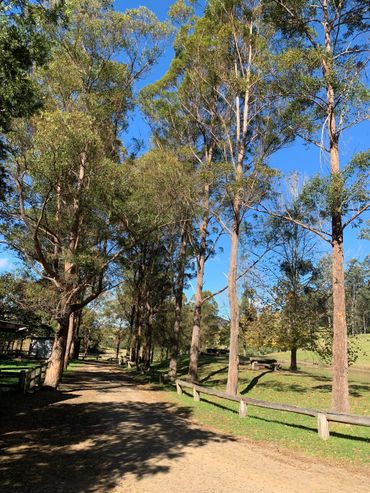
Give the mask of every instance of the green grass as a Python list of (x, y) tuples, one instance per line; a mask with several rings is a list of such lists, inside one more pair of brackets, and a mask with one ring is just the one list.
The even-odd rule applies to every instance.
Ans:
[[(74, 368), (82, 366), (86, 364), (86, 361), (82, 360), (73, 359), (75, 360), (71, 360), (68, 364), (68, 369), (74, 369)], [(95, 359), (94, 361), (96, 361)]]
[[(370, 334), (362, 334), (355, 337), (357, 347), (358, 345), (359, 351), (358, 356), (356, 362), (351, 366), (354, 368), (370, 368)], [(322, 365), (323, 362), (320, 358), (316, 352), (308, 351), (298, 350), (298, 365), (300, 361), (301, 362), (308, 363), (315, 365)], [(288, 362), (290, 359), (290, 352), (277, 352), (269, 354), (268, 356), (274, 357), (279, 360)]]
[[(343, 460), (355, 464), (370, 464), (369, 454), (370, 434), (368, 428), (330, 424), (331, 435), (328, 441), (323, 441), (318, 437), (315, 419), (294, 414), (267, 410), (250, 406), (248, 418), (240, 419), (237, 413), (237, 405), (229, 402), (215, 399), (215, 404), (211, 404), (212, 398), (202, 399), (200, 403), (194, 403), (191, 396), (187, 395), (178, 396), (171, 392), (171, 399), (181, 405), (191, 407), (193, 411), (193, 418), (202, 423), (233, 435), (246, 437), (255, 441), (272, 443), (278, 448), (282, 447), (291, 450), (295, 450), (305, 455), (323, 457), (327, 459)], [(217, 406), (226, 406), (223, 409)]]
[(8, 360), (0, 360), (0, 386), (14, 386), (18, 385), (19, 373), (23, 370), (27, 370), (36, 366), (41, 363), (37, 360), (27, 359), (12, 359)]
[[(242, 436), (261, 442), (269, 442), (276, 446), (298, 451), (306, 455), (345, 461), (355, 464), (370, 464), (370, 428), (330, 423), (330, 437), (328, 441), (321, 440), (318, 436), (315, 418), (285, 412), (270, 410), (249, 406), (247, 419), (238, 418), (238, 404), (201, 394), (201, 403), (196, 403), (188, 392), (179, 397), (171, 386), (166, 386), (169, 398), (180, 405), (191, 407), (194, 419), (206, 425), (237, 436)], [(294, 373), (287, 371), (269, 372), (265, 370), (253, 371), (242, 364), (240, 374), (240, 382), (239, 389), (242, 395), (273, 402), (292, 404), (302, 407), (309, 407), (325, 410), (330, 408), (331, 375), (328, 369), (307, 369)], [(370, 373), (353, 371), (350, 374), (350, 390), (351, 412), (355, 414), (370, 415)], [(227, 357), (206, 357), (202, 356), (200, 360), (199, 380), (206, 379), (202, 385), (225, 390), (227, 375)], [(179, 377), (186, 375), (187, 359), (181, 359)], [(132, 370), (130, 375), (136, 375), (142, 384), (146, 378)], [(155, 367), (156, 372), (166, 369), (166, 362)]]

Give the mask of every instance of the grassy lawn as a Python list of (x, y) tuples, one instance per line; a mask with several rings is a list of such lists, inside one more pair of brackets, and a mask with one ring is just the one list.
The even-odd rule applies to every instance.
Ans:
[[(355, 464), (370, 464), (370, 428), (330, 423), (331, 436), (327, 442), (318, 437), (315, 418), (290, 413), (258, 408), (249, 406), (247, 419), (240, 419), (238, 415), (238, 405), (233, 403), (201, 394), (201, 403), (196, 403), (188, 392), (179, 397), (171, 386), (166, 386), (169, 398), (180, 405), (192, 407), (194, 419), (204, 424), (237, 436), (243, 436), (257, 441), (270, 442), (273, 446), (296, 450), (306, 455), (346, 461)], [(330, 406), (331, 377), (328, 369), (307, 369), (294, 373), (285, 370), (274, 372), (263, 370), (253, 371), (241, 365), (239, 391), (243, 395), (272, 402), (286, 403), (304, 407), (309, 407), (328, 410)], [(350, 374), (351, 413), (370, 416), (370, 373), (353, 371)], [(227, 375), (227, 358), (202, 356), (200, 362), (199, 380), (204, 380), (202, 385), (225, 390)], [(180, 366), (180, 377), (186, 375), (187, 359), (182, 359)], [(144, 382), (146, 377), (137, 374), (138, 381)], [(156, 366), (156, 370), (164, 369), (166, 364)]]
[[(358, 357), (356, 361), (353, 365), (353, 368), (370, 368), (370, 334), (363, 334), (356, 336), (356, 344), (359, 348)], [(298, 350), (298, 365), (300, 361), (301, 362), (308, 363), (316, 365), (320, 365), (324, 364), (316, 352), (308, 351)], [(283, 361), (289, 362), (290, 358), (290, 352), (277, 352), (267, 355), (277, 359)]]
[(13, 386), (18, 385), (19, 372), (23, 370), (27, 370), (32, 368), (40, 364), (40, 360), (24, 359), (12, 359), (8, 360), (0, 360), (0, 386)]
[[(81, 367), (90, 361), (86, 360), (87, 361), (82, 360), (71, 360), (68, 364), (68, 366), (64, 373), (72, 371)], [(96, 361), (95, 359), (94, 361)]]

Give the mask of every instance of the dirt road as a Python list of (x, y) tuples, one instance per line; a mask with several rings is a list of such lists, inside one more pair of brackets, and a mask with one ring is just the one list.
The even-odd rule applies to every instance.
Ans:
[(316, 461), (299, 459), (276, 453), (272, 450), (191, 424), (191, 408), (177, 407), (166, 401), (166, 394), (138, 387), (128, 380), (122, 380), (122, 373), (102, 364), (89, 364), (68, 375), (60, 393), (40, 393), (29, 396), (2, 397), (0, 423), (0, 493), (7, 493), (230, 493), (332, 493), (370, 493), (370, 477)]

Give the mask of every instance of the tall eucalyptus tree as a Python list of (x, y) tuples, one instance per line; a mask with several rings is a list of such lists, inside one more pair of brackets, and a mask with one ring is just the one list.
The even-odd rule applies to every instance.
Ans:
[[(219, 218), (230, 236), (230, 261), (228, 279), (228, 293), (230, 305), (230, 347), (227, 391), (231, 394), (236, 394), (238, 386), (239, 344), (239, 331), (240, 319), (238, 294), (237, 290), (239, 247), (242, 223), (248, 210), (261, 201), (269, 194), (271, 179), (274, 173), (267, 165), (268, 157), (288, 141), (292, 135), (285, 118), (287, 110), (274, 91), (274, 61), (271, 50), (273, 30), (264, 22), (261, 2), (257, 0), (210, 0), (206, 6), (203, 23), (207, 26), (207, 41), (212, 53), (212, 61), (218, 82), (215, 88), (219, 103), (215, 108), (215, 119), (220, 129), (217, 144), (217, 150), (224, 165), (223, 182), (226, 210)], [(208, 84), (212, 85), (212, 79), (208, 79)]]

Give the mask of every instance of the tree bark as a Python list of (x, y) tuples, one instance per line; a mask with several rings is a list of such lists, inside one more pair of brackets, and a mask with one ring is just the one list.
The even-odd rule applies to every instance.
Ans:
[(291, 349), (291, 353), (290, 370), (293, 371), (297, 371), (297, 349), (296, 347), (292, 347)]
[(143, 353), (143, 321), (144, 309), (143, 305), (142, 296), (140, 295), (138, 302), (138, 307), (136, 315), (136, 326), (135, 349), (135, 360), (136, 366), (140, 366), (139, 365), (142, 359)]
[(198, 375), (198, 362), (200, 350), (200, 337), (201, 323), (202, 301), (202, 295), (204, 279), (204, 274), (206, 258), (207, 244), (207, 237), (208, 233), (207, 231), (209, 220), (209, 187), (206, 185), (205, 192), (205, 212), (200, 230), (200, 246), (197, 267), (197, 279), (194, 310), (193, 320), (192, 337), (190, 351), (190, 357), (188, 375), (190, 380), (194, 382), (197, 381)]
[(152, 365), (154, 361), (155, 350), (155, 346), (156, 345), (152, 344), (151, 354), (150, 357), (150, 361), (151, 365)]
[(145, 338), (143, 348), (143, 362), (145, 370), (150, 368), (151, 360), (152, 341), (153, 333), (153, 326), (154, 318), (153, 307), (148, 302), (146, 308), (147, 316)]
[(187, 249), (187, 231), (186, 222), (184, 222), (182, 226), (179, 256), (179, 263), (175, 293), (175, 318), (170, 359), (169, 368), (169, 376), (171, 380), (175, 380), (177, 373), (177, 361), (178, 357), (181, 328), (183, 297), (183, 293), (185, 272)]
[(228, 293), (230, 308), (230, 331), (229, 354), (229, 360), (227, 386), (226, 392), (232, 395), (236, 395), (238, 391), (239, 352), (240, 311), (237, 293), (237, 271), (238, 257), (240, 210), (238, 205), (238, 201), (236, 201), (235, 213), (233, 223), (233, 228), (231, 238), (231, 246), (229, 270), (228, 281)]
[[(68, 335), (70, 320), (72, 316), (70, 308), (72, 303), (72, 299), (71, 292), (73, 292), (73, 276), (75, 272), (75, 264), (71, 260), (76, 251), (78, 245), (81, 226), (82, 200), (86, 175), (87, 157), (87, 148), (80, 153), (79, 160), (79, 170), (78, 179), (76, 187), (76, 193), (73, 199), (73, 215), (71, 228), (69, 232), (69, 258), (64, 263), (64, 282), (68, 287), (62, 294), (62, 306), (60, 307), (59, 328), (55, 338), (53, 349), (49, 361), (44, 384), (46, 387), (57, 388), (61, 379), (66, 360), (69, 356), (69, 348), (67, 348), (68, 340), (71, 344), (72, 338)], [(58, 210), (57, 212), (57, 221), (58, 219)]]
[(126, 351), (126, 356), (128, 356), (130, 361), (135, 361), (134, 354), (133, 354), (136, 342), (135, 330), (136, 310), (137, 308), (135, 303), (134, 302), (131, 308), (130, 320), (129, 329), (129, 338)]
[(117, 334), (116, 342), (115, 355), (117, 361), (119, 359), (119, 355), (121, 343), (121, 333)]
[(63, 369), (65, 370), (67, 367), (70, 360), (70, 355), (72, 343), (74, 335), (75, 323), (75, 313), (71, 313), (69, 317), (68, 328), (68, 332), (65, 352), (64, 359)]
[(82, 319), (82, 310), (79, 310), (79, 311), (75, 313), (75, 325), (74, 336), (72, 342), (70, 351), (70, 355), (71, 359), (78, 359), (80, 350), (81, 341), (79, 336), (80, 332), (80, 328)]
[(349, 403), (348, 368), (347, 327), (346, 323), (345, 300), (344, 270), (343, 241), (342, 235), (334, 233), (338, 228), (341, 232), (341, 218), (337, 218), (333, 217), (333, 250), (332, 254), (333, 268), (333, 362), (332, 366), (333, 372), (332, 392), (331, 401), (331, 410), (339, 412), (349, 412), (350, 408)]
[[(231, 235), (231, 248), (228, 281), (228, 293), (230, 308), (230, 327), (229, 360), (227, 386), (227, 394), (236, 395), (238, 391), (239, 353), (240, 311), (237, 293), (237, 278), (240, 225), (242, 218), (242, 207), (244, 162), (246, 149), (247, 135), (249, 127), (249, 116), (251, 92), (253, 86), (252, 81), (253, 47), (252, 42), (253, 26), (254, 22), (252, 17), (248, 25), (249, 34), (247, 64), (245, 79), (246, 87), (242, 103), (241, 98), (238, 94), (235, 99), (235, 129), (236, 133), (235, 148), (236, 163), (235, 164), (235, 179), (236, 191), (232, 202), (233, 216), (233, 221)], [(235, 76), (240, 77), (240, 71), (238, 67), (238, 61), (235, 59)]]
[(327, 56), (322, 59), (323, 72), (326, 84), (327, 110), (327, 126), (330, 145), (330, 158), (332, 210), (331, 216), (332, 222), (332, 257), (333, 309), (333, 376), (331, 402), (332, 411), (343, 412), (349, 412), (348, 361), (347, 346), (348, 342), (346, 314), (344, 273), (343, 236), (342, 213), (342, 179), (339, 160), (339, 136), (337, 130), (335, 107), (335, 94), (332, 79), (333, 68), (332, 63), (331, 34), (331, 25), (328, 18), (327, 0), (323, 0), (325, 40), (325, 49)]
[(69, 316), (65, 316), (59, 320), (59, 327), (55, 337), (52, 353), (49, 360), (44, 383), (44, 387), (48, 387), (56, 390), (60, 382), (63, 371), (64, 355), (65, 355), (69, 324)]
[(75, 335), (73, 342), (72, 340), (71, 351), (71, 359), (79, 359), (79, 355), (81, 342), (79, 337), (77, 336), (79, 335)]

